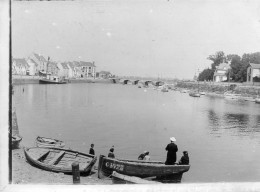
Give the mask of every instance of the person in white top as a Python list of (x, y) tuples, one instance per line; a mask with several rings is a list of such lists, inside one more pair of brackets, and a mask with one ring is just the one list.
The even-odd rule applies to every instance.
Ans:
[(146, 154), (144, 158), (142, 159), (145, 161), (150, 161), (150, 159), (149, 152), (146, 152)]

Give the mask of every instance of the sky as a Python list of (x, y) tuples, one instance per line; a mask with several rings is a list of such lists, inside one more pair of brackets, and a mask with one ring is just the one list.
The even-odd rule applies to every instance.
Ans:
[(190, 79), (200, 70), (210, 67), (211, 61), (206, 58), (220, 50), (227, 54), (238, 54), (260, 52), (260, 1), (256, 0), (84, 0), (76, 0), (74, 1), (12, 1), (12, 54), (14, 58), (27, 58), (33, 52), (38, 53), (55, 61), (94, 61), (98, 71), (105, 70), (120, 76), (133, 76)]

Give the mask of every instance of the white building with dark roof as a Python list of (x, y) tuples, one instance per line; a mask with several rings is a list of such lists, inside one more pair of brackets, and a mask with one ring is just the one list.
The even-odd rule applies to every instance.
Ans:
[(12, 74), (15, 75), (25, 75), (29, 74), (29, 65), (26, 60), (27, 59), (21, 58), (13, 58), (12, 61)]
[(96, 76), (96, 67), (94, 63), (95, 62), (89, 62), (82, 61), (78, 62), (80, 63), (81, 70), (82, 72), (81, 77), (90, 78), (95, 78)]
[(213, 80), (216, 82), (220, 82), (227, 81), (228, 79), (228, 72), (231, 68), (229, 63), (221, 63), (221, 65), (220, 63), (218, 67), (217, 65), (215, 72), (214, 73)]
[(32, 53), (29, 57), (29, 59), (32, 59), (37, 65), (36, 69), (36, 73), (39, 73), (40, 71), (42, 72), (46, 72), (47, 68), (47, 61), (44, 57), (44, 56), (41, 55), (36, 53)]
[(260, 64), (256, 64), (250, 63), (248, 68), (247, 69), (247, 82), (249, 83), (260, 82)]

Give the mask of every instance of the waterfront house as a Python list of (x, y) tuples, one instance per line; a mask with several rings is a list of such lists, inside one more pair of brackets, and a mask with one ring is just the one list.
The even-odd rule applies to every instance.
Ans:
[(44, 57), (44, 56), (41, 55), (36, 53), (32, 53), (29, 57), (29, 59), (31, 59), (37, 64), (36, 67), (36, 73), (42, 72), (46, 73), (47, 67), (47, 61)]
[(36, 75), (37, 71), (36, 68), (37, 70), (37, 63), (32, 59), (28, 58), (27, 61), (27, 62), (29, 66), (29, 75), (33, 76)]
[(96, 76), (96, 67), (93, 61), (92, 63), (90, 62), (80, 61), (79, 64), (80, 62), (81, 72), (81, 77), (88, 78), (95, 78)]
[(256, 64), (250, 63), (248, 68), (247, 69), (247, 83), (250, 83), (251, 84), (255, 82), (260, 82), (260, 64)]
[(48, 65), (47, 66), (47, 70), (48, 74), (55, 76), (59, 76), (59, 72), (60, 74), (59, 70), (60, 70), (57, 63), (52, 61), (49, 61)]
[(29, 74), (29, 66), (27, 62), (24, 58), (20, 59), (21, 58), (13, 58), (12, 61), (12, 74), (17, 75), (25, 75)]
[(69, 70), (68, 66), (66, 62), (62, 62), (60, 63), (61, 62), (57, 63), (57, 65), (59, 69), (59, 76), (68, 78), (69, 74)]
[(83, 76), (83, 75), (80, 62), (77, 61), (73, 61), (74, 69), (74, 77), (77, 78), (82, 78)]
[(230, 63), (221, 63), (221, 65), (220, 63), (218, 67), (217, 65), (215, 72), (214, 73), (213, 80), (216, 82), (220, 82), (227, 81), (228, 79), (228, 73), (231, 68), (230, 65)]
[(68, 77), (71, 78), (75, 78), (75, 72), (74, 63), (72, 62), (68, 62)]
[(111, 77), (113, 75), (108, 71), (100, 71), (98, 74), (99, 79), (100, 78), (107, 79)]

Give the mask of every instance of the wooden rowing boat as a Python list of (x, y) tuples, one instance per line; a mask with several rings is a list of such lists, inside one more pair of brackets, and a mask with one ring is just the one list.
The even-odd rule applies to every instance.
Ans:
[(72, 166), (71, 166), (73, 162), (78, 162), (79, 164), (79, 169), (80, 173), (82, 173), (89, 174), (91, 170), (97, 159), (97, 157), (93, 155), (82, 153), (80, 152), (67, 149), (56, 148), (38, 147), (34, 147), (30, 148), (25, 148), (24, 150), (25, 156), (28, 162), (36, 167), (49, 171), (58, 172), (68, 173), (72, 173)]
[(43, 137), (38, 136), (36, 139), (36, 146), (39, 147), (52, 147), (63, 148), (65, 145), (66, 144), (62, 141), (55, 139)]
[(152, 181), (147, 180), (139, 178), (140, 177), (129, 176), (118, 173), (114, 171), (113, 170), (112, 176), (112, 180), (113, 184), (161, 184), (160, 182)]
[(129, 176), (134, 176), (142, 178), (151, 177), (161, 177), (177, 175), (181, 178), (183, 173), (188, 171), (190, 169), (190, 165), (165, 165), (164, 162), (156, 161), (129, 160), (117, 159), (116, 159), (105, 157), (104, 155), (100, 155), (99, 159), (98, 172), (98, 178), (102, 178), (107, 177), (111, 175), (113, 171)]

